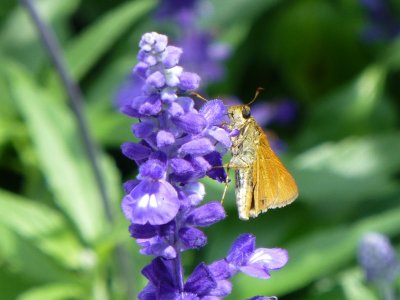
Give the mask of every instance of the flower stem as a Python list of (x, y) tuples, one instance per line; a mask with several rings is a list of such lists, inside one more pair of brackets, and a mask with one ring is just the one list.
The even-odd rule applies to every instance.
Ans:
[(184, 284), (182, 261), (181, 257), (181, 253), (177, 253), (177, 255), (175, 259), (175, 269), (176, 273), (177, 281), (179, 285), (179, 289), (181, 293), (183, 292)]
[(392, 284), (386, 283), (388, 282), (384, 282), (379, 285), (379, 286), (381, 297), (381, 299), (386, 300), (395, 300), (395, 291)]
[(182, 262), (181, 250), (179, 246), (179, 234), (178, 234), (180, 227), (180, 221), (179, 214), (178, 214), (175, 219), (176, 224), (175, 228), (174, 237), (174, 242), (177, 254), (176, 253), (176, 258), (174, 259), (175, 267), (176, 281), (178, 285), (179, 289), (180, 292), (183, 293), (184, 287), (184, 278)]

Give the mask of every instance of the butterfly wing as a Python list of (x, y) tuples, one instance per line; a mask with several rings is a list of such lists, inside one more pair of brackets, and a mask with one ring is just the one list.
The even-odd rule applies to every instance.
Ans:
[(250, 216), (255, 217), (260, 213), (266, 211), (270, 208), (276, 208), (284, 206), (294, 201), (298, 195), (298, 189), (294, 179), (277, 156), (273, 151), (270, 146), (266, 135), (261, 128), (257, 128), (260, 132), (260, 137), (256, 159), (253, 164), (253, 187), (254, 191), (253, 202), (253, 208), (250, 212)]

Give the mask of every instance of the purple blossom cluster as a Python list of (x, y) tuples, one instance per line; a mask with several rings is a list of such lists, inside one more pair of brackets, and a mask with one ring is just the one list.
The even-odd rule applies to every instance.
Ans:
[[(202, 19), (202, 15), (198, 0), (164, 0), (160, 2), (154, 16), (155, 20), (168, 27), (172, 24), (176, 26), (175, 34), (176, 44), (185, 49), (185, 53), (181, 53), (180, 64), (186, 68), (195, 69), (202, 79), (203, 87), (209, 83), (214, 82), (223, 78), (225, 74), (225, 69), (222, 63), (231, 55), (231, 49), (226, 43), (216, 42), (212, 32), (202, 28), (198, 25), (198, 20)], [(117, 108), (129, 103), (129, 98), (136, 94), (140, 90), (141, 86), (140, 79), (134, 71), (127, 79), (117, 92), (115, 99)]]
[(387, 237), (379, 233), (373, 232), (369, 232), (363, 236), (359, 244), (358, 253), (358, 259), (360, 264), (364, 270), (366, 278), (369, 282), (374, 282), (385, 281), (392, 284), (396, 277), (400, 275), (400, 264), (396, 256), (396, 252)]
[[(285, 265), (288, 259), (286, 249), (255, 248), (255, 237), (250, 234), (243, 234), (236, 239), (225, 258), (210, 264), (200, 263), (185, 280), (181, 259), (181, 252), (191, 249), (198, 249), (206, 245), (207, 237), (199, 228), (209, 226), (225, 218), (226, 214), (221, 204), (217, 201), (201, 204), (205, 194), (205, 187), (198, 180), (206, 176), (222, 182), (227, 178), (222, 166), (222, 156), (231, 146), (230, 132), (220, 125), (226, 121), (226, 109), (221, 100), (209, 100), (200, 110), (196, 109), (189, 93), (199, 87), (200, 78), (196, 73), (187, 72), (179, 65), (182, 49), (169, 45), (166, 36), (154, 32), (144, 34), (139, 44), (138, 62), (134, 69), (135, 73), (142, 81), (141, 93), (131, 98), (128, 104), (122, 107), (122, 112), (140, 121), (132, 126), (133, 134), (140, 140), (136, 143), (128, 142), (122, 145), (123, 154), (136, 162), (139, 168), (139, 173), (136, 179), (124, 183), (125, 194), (122, 203), (122, 210), (130, 223), (129, 232), (141, 247), (140, 254), (156, 257), (141, 272), (150, 281), (139, 295), (139, 299), (201, 299), (214, 300), (223, 298), (231, 293), (232, 287), (229, 278), (241, 271), (251, 276), (266, 279), (270, 277), (270, 271), (279, 269)], [(267, 299), (266, 296), (253, 299)]]
[(390, 0), (360, 0), (361, 5), (363, 6), (366, 12), (368, 19), (368, 23), (367, 27), (363, 30), (363, 37), (366, 42), (384, 41), (393, 39), (400, 34), (400, 21), (399, 17), (395, 15), (392, 5), (394, 2), (392, 4)]

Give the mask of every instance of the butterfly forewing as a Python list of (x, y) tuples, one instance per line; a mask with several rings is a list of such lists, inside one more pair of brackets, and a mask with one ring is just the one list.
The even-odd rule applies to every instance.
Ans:
[(275, 208), (284, 206), (294, 201), (298, 195), (298, 191), (297, 186), (292, 176), (284, 166), (280, 160), (275, 154), (271, 148), (264, 132), (259, 128), (261, 134), (260, 137), (256, 159), (253, 165), (253, 178), (255, 179), (253, 182), (254, 194), (253, 192), (254, 211), (250, 213), (255, 216), (262, 212), (264, 212), (270, 208)]

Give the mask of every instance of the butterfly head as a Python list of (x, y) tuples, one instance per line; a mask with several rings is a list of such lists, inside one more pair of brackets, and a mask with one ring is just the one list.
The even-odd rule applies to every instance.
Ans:
[(231, 106), (228, 110), (228, 115), (231, 122), (231, 127), (234, 128), (239, 128), (243, 126), (251, 116), (250, 106), (246, 105), (233, 105), (235, 106)]

